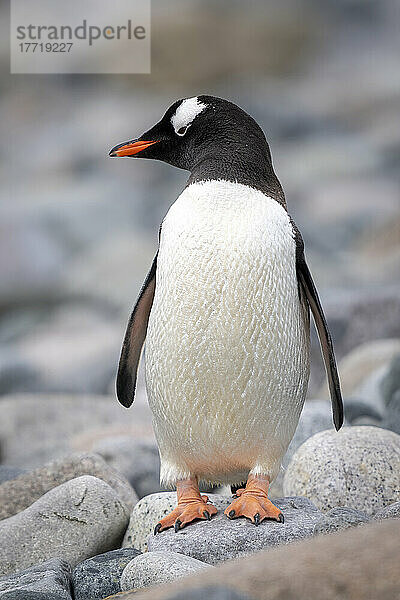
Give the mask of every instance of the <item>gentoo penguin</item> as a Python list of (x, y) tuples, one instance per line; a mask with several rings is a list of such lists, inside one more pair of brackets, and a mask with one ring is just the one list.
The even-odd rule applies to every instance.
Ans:
[(202, 95), (175, 102), (158, 123), (137, 139), (118, 144), (109, 152), (112, 157), (139, 157), (160, 160), (191, 172), (186, 187), (170, 208), (161, 225), (158, 250), (132, 313), (123, 344), (117, 379), (117, 398), (127, 408), (133, 403), (141, 350), (146, 338), (146, 384), (161, 461), (161, 482), (177, 489), (177, 507), (156, 525), (155, 533), (174, 526), (176, 531), (196, 519), (209, 519), (218, 511), (199, 490), (198, 481), (236, 485), (246, 482), (225, 511), (228, 518), (245, 517), (257, 525), (266, 518), (284, 522), (283, 514), (268, 498), (268, 485), (277, 476), (282, 459), (295, 431), (305, 399), (309, 375), (309, 307), (312, 311), (320, 341), (331, 395), (334, 425), (339, 429), (343, 421), (342, 399), (331, 338), (317, 292), (305, 259), (302, 236), (287, 211), (284, 193), (273, 169), (269, 147), (263, 132), (254, 119), (233, 103), (216, 97)]

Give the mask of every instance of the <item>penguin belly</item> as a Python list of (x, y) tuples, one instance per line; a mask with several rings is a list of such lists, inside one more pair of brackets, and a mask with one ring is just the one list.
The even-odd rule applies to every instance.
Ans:
[(296, 250), (293, 231), (288, 214), (280, 204), (259, 191), (244, 185), (219, 180), (193, 183), (186, 188), (170, 209), (163, 221), (157, 266), (155, 294), (148, 325), (145, 354), (147, 391), (161, 460), (161, 482), (173, 486), (177, 480), (197, 475), (200, 480), (219, 484), (244, 482), (249, 473), (267, 475), (272, 480), (278, 474), (282, 458), (293, 436), (305, 399), (309, 374), (309, 314), (304, 301), (299, 296), (295, 260)]

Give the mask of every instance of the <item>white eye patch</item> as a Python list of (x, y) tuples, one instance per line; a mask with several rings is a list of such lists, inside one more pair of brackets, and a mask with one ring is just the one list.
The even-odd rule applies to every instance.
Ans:
[(177, 134), (181, 136), (185, 134), (187, 129), (193, 121), (197, 115), (201, 113), (207, 106), (207, 105), (199, 101), (197, 97), (187, 99), (183, 100), (176, 110), (171, 119), (172, 126)]

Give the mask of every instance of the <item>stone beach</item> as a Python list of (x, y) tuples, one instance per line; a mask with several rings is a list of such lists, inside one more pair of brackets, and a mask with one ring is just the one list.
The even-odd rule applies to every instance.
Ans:
[[(400, 50), (396, 0), (315, 3), (310, 0), (284, 0), (268, 10), (261, 0), (244, 5), (226, 0), (216, 2), (171, 0), (168, 11), (153, 2), (152, 75), (34, 78), (8, 75), (8, 49), (0, 40), (0, 60), (7, 73), (1, 76), (0, 155), (8, 159), (12, 132), (11, 166), (0, 160), (0, 173), (8, 183), (0, 193), (0, 600), (338, 600), (394, 600), (400, 588), (398, 553), (400, 534), (400, 238), (398, 80)], [(159, 486), (160, 461), (147, 400), (142, 360), (135, 402), (129, 412), (116, 402), (115, 375), (127, 319), (156, 249), (159, 223), (187, 180), (187, 174), (160, 163), (107, 160), (111, 145), (145, 130), (175, 98), (208, 92), (231, 99), (255, 117), (268, 136), (276, 170), (285, 190), (289, 210), (303, 234), (308, 262), (314, 276), (334, 341), (344, 399), (345, 423), (340, 432), (333, 430), (332, 413), (317, 337), (312, 329), (310, 385), (306, 403), (270, 495), (284, 514), (285, 522), (264, 521), (257, 527), (245, 519), (228, 520), (222, 513), (232, 499), (229, 487), (204, 489), (219, 512), (209, 521), (198, 521), (176, 532), (170, 529), (154, 535), (154, 525), (176, 505), (176, 493)], [(232, 37), (220, 35), (222, 22)], [(6, 19), (6, 9), (0, 4), (0, 17)]]

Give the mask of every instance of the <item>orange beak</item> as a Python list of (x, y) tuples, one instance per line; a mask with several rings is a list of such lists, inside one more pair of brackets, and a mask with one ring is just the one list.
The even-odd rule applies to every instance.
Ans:
[(146, 148), (158, 142), (156, 141), (148, 141), (140, 140), (132, 142), (120, 144), (114, 147), (109, 153), (109, 157), (128, 157), (137, 154)]

